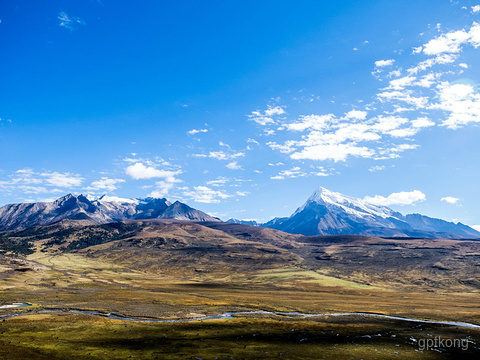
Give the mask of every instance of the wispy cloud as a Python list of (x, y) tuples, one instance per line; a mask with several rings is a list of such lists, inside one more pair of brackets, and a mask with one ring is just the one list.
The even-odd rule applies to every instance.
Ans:
[(65, 12), (61, 11), (63, 12), (58, 13), (57, 19), (59, 20), (59, 26), (68, 29), (72, 31), (79, 25), (85, 25), (85, 22), (81, 19), (77, 17), (71, 16), (70, 16)]
[(251, 120), (262, 126), (274, 124), (277, 123), (275, 119), (277, 116), (285, 114), (285, 110), (281, 106), (277, 106), (273, 107), (272, 106), (268, 106), (267, 110), (262, 111), (258, 110), (254, 111), (249, 115), (247, 117)]
[(207, 181), (206, 185), (218, 187), (225, 186), (226, 183), (230, 182), (230, 179), (226, 177), (221, 176), (214, 180)]
[(302, 171), (300, 167), (293, 167), (292, 169), (280, 171), (277, 176), (272, 176), (271, 179), (276, 180), (281, 180), (287, 178), (295, 178), (302, 177), (307, 175), (308, 174), (303, 171)]
[(206, 186), (195, 186), (192, 190), (188, 189), (183, 191), (183, 195), (188, 198), (196, 202), (201, 203), (218, 203), (225, 199), (232, 197), (232, 195), (227, 194), (223, 191), (219, 190), (215, 190)]
[(372, 172), (381, 171), (385, 169), (386, 168), (385, 165), (375, 165), (377, 166), (373, 166), (369, 168), (369, 171)]
[(124, 181), (126, 180), (115, 178), (101, 177), (101, 179), (92, 182), (89, 186), (85, 188), (85, 190), (90, 191), (103, 191), (112, 192), (118, 189), (118, 184), (126, 182)]
[(20, 169), (9, 175), (7, 180), (0, 181), (0, 189), (6, 193), (9, 193), (17, 191), (23, 192), (25, 194), (37, 194), (58, 193), (68, 191), (72, 191), (79, 188), (83, 184), (84, 179), (81, 175), (68, 172), (63, 173), (55, 171), (35, 171), (32, 169), (27, 168), (23, 169)]
[(240, 157), (244, 157), (246, 153), (242, 152), (230, 152), (219, 150), (221, 151), (212, 151), (207, 154), (195, 154), (191, 155), (192, 157), (203, 158), (210, 158), (218, 160), (229, 160), (234, 159)]

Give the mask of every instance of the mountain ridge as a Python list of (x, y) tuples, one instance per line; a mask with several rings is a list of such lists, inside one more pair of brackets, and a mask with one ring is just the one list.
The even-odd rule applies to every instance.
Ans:
[(373, 205), (364, 200), (348, 196), (319, 187), (313, 193), (302, 206), (298, 208), (290, 217), (275, 218), (261, 225), (286, 232), (300, 234), (307, 236), (314, 235), (358, 235), (392, 237), (458, 238), (480, 238), (480, 232), (462, 223), (457, 224), (440, 219), (433, 218), (419, 214), (410, 214), (404, 215), (385, 206)]
[(133, 219), (169, 218), (182, 220), (203, 221), (221, 221), (201, 211), (192, 208), (185, 204), (179, 202), (171, 203), (164, 198), (126, 199), (104, 196), (97, 199), (88, 198), (82, 194), (78, 195), (68, 194), (51, 202), (24, 203), (10, 204), (0, 207), (0, 231), (5, 231), (17, 229), (24, 229), (35, 226), (47, 225), (64, 220), (81, 220), (97, 224), (102, 224)]
[[(410, 214), (404, 215), (385, 206), (373, 205), (364, 200), (331, 191), (323, 187), (319, 187), (312, 194), (291, 216), (273, 219), (263, 224), (250, 220), (227, 219), (227, 223), (257, 226), (279, 230), (289, 233), (307, 236), (322, 235), (357, 235), (387, 237), (452, 238), (467, 239), (480, 238), (480, 232), (462, 223), (455, 223), (418, 214)], [(128, 220), (169, 219), (203, 222), (221, 222), (221, 220), (178, 201), (172, 203), (163, 198), (128, 199), (105, 195), (98, 198), (89, 196), (68, 194), (51, 202), (21, 203), (6, 205), (0, 208), (0, 231), (8, 231), (52, 224), (63, 220), (76, 221), (98, 225)]]

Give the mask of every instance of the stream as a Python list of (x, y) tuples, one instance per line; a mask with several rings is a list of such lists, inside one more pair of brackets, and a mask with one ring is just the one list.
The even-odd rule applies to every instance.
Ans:
[[(115, 320), (129, 321), (149, 323), (175, 323), (225, 319), (231, 319), (235, 316), (242, 315), (273, 315), (291, 317), (304, 317), (308, 318), (317, 317), (331, 317), (354, 316), (369, 317), (419, 323), (464, 327), (467, 328), (480, 329), (480, 325), (463, 322), (424, 320), (410, 318), (371, 313), (353, 312), (355, 313), (313, 313), (291, 312), (252, 311), (247, 311), (227, 312), (215, 315), (191, 318), (177, 319), (150, 319), (127, 317), (110, 313), (104, 313), (97, 311), (73, 309), (45, 309), (43, 310), (37, 310), (16, 312), (10, 314), (0, 315), (0, 320), (6, 319), (22, 315), (44, 313), (63, 313), (68, 312), (102, 317)], [(7, 309), (33, 306), (28, 303), (13, 303), (0, 305), (0, 309)]]

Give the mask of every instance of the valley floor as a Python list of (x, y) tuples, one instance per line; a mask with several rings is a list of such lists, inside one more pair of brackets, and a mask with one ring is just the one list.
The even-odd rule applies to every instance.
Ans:
[[(3, 257), (0, 267), (0, 304), (28, 302), (32, 307), (0, 309), (0, 316), (22, 311), (30, 312), (0, 321), (0, 357), (4, 359), (65, 359), (78, 358), (117, 359), (138, 358), (179, 359), (263, 359), (267, 358), (306, 359), (328, 358), (343, 359), (403, 359), (478, 358), (480, 351), (480, 329), (357, 316), (306, 318), (268, 314), (238, 315), (231, 319), (209, 320), (185, 323), (149, 323), (115, 320), (81, 313), (63, 312), (47, 313), (38, 311), (48, 309), (82, 309), (146, 319), (176, 319), (209, 316), (232, 311), (256, 311), (324, 313), (366, 312), (429, 320), (466, 322), (480, 325), (479, 296), (476, 292), (448, 292), (419, 287), (415, 290), (411, 288), (374, 286), (338, 278), (296, 266), (239, 273), (223, 272), (199, 272), (194, 276), (154, 273), (124, 267), (116, 263), (89, 257), (80, 253), (60, 253), (37, 252), (25, 258), (17, 259)], [(427, 350), (424, 345), (435, 338), (462, 341), (468, 348), (442, 346)]]

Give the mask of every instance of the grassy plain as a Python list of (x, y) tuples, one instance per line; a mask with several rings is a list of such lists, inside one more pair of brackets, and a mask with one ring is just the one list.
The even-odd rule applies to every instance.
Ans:
[[(256, 359), (273, 358), (300, 359), (444, 359), (479, 358), (480, 329), (351, 316), (327, 316), (309, 318), (274, 315), (241, 315), (230, 319), (177, 323), (148, 323), (124, 321), (70, 312), (74, 309), (90, 310), (143, 319), (180, 319), (209, 316), (232, 311), (253, 311), (257, 310), (330, 314), (335, 313), (366, 312), (428, 320), (459, 321), (480, 324), (480, 304), (478, 291), (464, 286), (458, 280), (452, 291), (445, 287), (436, 287), (423, 280), (413, 287), (410, 281), (404, 287), (400, 281), (390, 282), (387, 276), (362, 277), (366, 269), (356, 265), (356, 278), (344, 263), (332, 261), (333, 256), (355, 260), (351, 248), (362, 255), (361, 259), (372, 259), (369, 248), (349, 243), (343, 249), (337, 242), (333, 246), (315, 243), (314, 254), (320, 254), (320, 266), (314, 267), (285, 252), (292, 244), (283, 239), (279, 250), (270, 244), (255, 245), (252, 234), (248, 243), (216, 232), (208, 232), (209, 246), (216, 245), (212, 252), (199, 247), (199, 229), (191, 227), (181, 240), (160, 240), (156, 237), (136, 236), (134, 241), (113, 241), (70, 252), (60, 251), (58, 247), (46, 248), (42, 242), (35, 243), (35, 251), (27, 256), (2, 256), (0, 260), (0, 303), (29, 302), (33, 307), (0, 310), (0, 316), (25, 311), (29, 313), (0, 321), (0, 359), (64, 359), (81, 358), (114, 359), (142, 358), (175, 359)], [(469, 349), (447, 348), (421, 351), (417, 341), (435, 337), (469, 339)], [(409, 260), (408, 248), (418, 253), (418, 246), (410, 243), (403, 245), (402, 255)], [(203, 260), (205, 265), (199, 268), (198, 263), (180, 263), (183, 256)], [(170, 262), (154, 262), (154, 255), (161, 252), (161, 260), (170, 257)], [(66, 311), (52, 313), (38, 312), (50, 309), (62, 309)], [(448, 271), (435, 269), (442, 277), (448, 278)], [(431, 277), (435, 272), (423, 271), (420, 276)], [(275, 233), (269, 238), (273, 245), (279, 235)], [(198, 235), (188, 241), (193, 231)], [(124, 257), (133, 251), (137, 256)], [(453, 265), (444, 260), (444, 267)], [(393, 247), (388, 239), (385, 246)], [(210, 268), (206, 259), (212, 259)], [(270, 234), (260, 233), (259, 238)]]

